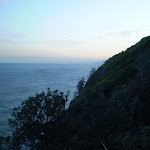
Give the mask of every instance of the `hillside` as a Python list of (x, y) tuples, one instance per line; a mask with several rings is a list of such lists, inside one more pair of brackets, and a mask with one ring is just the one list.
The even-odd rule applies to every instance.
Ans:
[(118, 54), (107, 60), (101, 67), (96, 70), (91, 72), (87, 82), (82, 78), (77, 85), (77, 90), (76, 95), (70, 104), (69, 108), (65, 110), (65, 105), (68, 99), (69, 93), (65, 94), (57, 90), (53, 91), (48, 89), (47, 93), (43, 92), (39, 94), (38, 93), (33, 97), (31, 97), (21, 104), (18, 108), (14, 108), (12, 114), (13, 118), (9, 119), (9, 124), (13, 129), (13, 136), (5, 138), (3, 137), (0, 138), (0, 150), (2, 141), (12, 149), (24, 149), (25, 146), (33, 150), (99, 150), (99, 149), (103, 150), (107, 148), (109, 150), (150, 150), (150, 69), (150, 37), (146, 37), (136, 44), (125, 51)]
[(101, 143), (102, 140), (108, 149), (119, 149), (117, 150), (126, 149), (150, 149), (150, 116), (149, 118), (150, 110), (150, 37), (146, 37), (136, 44), (132, 46), (125, 51), (118, 54), (109, 59), (90, 77), (82, 91), (72, 102), (69, 109), (69, 114), (73, 130), (75, 131), (74, 137), (76, 137), (76, 142), (83, 144), (85, 149), (97, 149), (99, 148), (104, 149)]

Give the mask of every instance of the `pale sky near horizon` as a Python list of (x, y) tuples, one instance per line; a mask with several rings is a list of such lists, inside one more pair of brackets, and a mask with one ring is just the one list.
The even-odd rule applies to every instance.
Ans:
[(150, 35), (150, 8), (149, 10), (150, 0), (0, 0), (0, 63), (6, 62), (10, 63), (19, 62), (58, 62), (89, 61), (97, 61), (106, 59), (120, 52), (125, 50), (132, 45), (138, 42), (143, 37)]

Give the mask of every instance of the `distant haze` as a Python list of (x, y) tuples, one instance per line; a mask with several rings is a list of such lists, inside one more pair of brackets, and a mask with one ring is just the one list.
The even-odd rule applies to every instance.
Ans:
[(63, 58), (59, 57), (61, 58), (55, 57), (0, 57), (0, 63), (60, 63), (58, 64), (63, 63), (94, 63), (103, 62), (104, 60), (89, 59), (77, 58)]
[(137, 42), (144, 37), (150, 35), (150, 21), (149, 17), (150, 11), (149, 7), (150, 5), (150, 1), (146, 0), (127, 0), (125, 1), (115, 0), (64, 0), (5, 0), (0, 0), (0, 63), (23, 63), (28, 62), (32, 63), (62, 62), (76, 62), (80, 61), (84, 62), (102, 60), (106, 59), (124, 50)]

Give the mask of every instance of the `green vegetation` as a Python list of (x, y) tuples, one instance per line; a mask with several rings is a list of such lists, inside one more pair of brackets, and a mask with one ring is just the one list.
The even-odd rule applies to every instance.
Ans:
[[(31, 149), (42, 150), (86, 150), (104, 149), (104, 145), (109, 150), (150, 150), (150, 116), (149, 118), (150, 110), (150, 37), (148, 37), (143, 39), (135, 45), (129, 48), (124, 52), (118, 54), (109, 59), (97, 70), (92, 69), (87, 83), (83, 78), (78, 82), (75, 96), (71, 103), (69, 108), (65, 110), (65, 103), (69, 94), (65, 95), (61, 92), (56, 91), (52, 92), (48, 90), (47, 94), (42, 93), (30, 98), (19, 107), (14, 109), (13, 116), (15, 117), (9, 121), (10, 126), (14, 128), (13, 137), (7, 139), (10, 149), (21, 149), (25, 145)], [(1, 138), (1, 142), (6, 139)]]
[[(44, 145), (44, 149), (48, 149), (52, 148), (54, 149), (59, 145), (54, 142), (57, 141), (58, 136), (63, 138), (63, 134), (62, 132), (58, 130), (62, 128), (60, 127), (65, 125), (62, 119), (65, 111), (65, 105), (68, 99), (69, 93), (69, 91), (65, 96), (63, 92), (59, 92), (56, 89), (53, 93), (49, 88), (47, 92), (47, 93), (43, 92), (39, 94), (36, 94), (35, 97), (31, 97), (27, 100), (23, 102), (22, 103), (18, 108), (14, 108), (12, 113), (13, 119), (9, 119), (9, 124), (14, 130), (12, 139), (11, 139), (9, 148), (12, 149), (23, 149), (23, 146), (33, 148), (40, 144), (41, 149)], [(51, 141), (51, 143), (48, 142)], [(57, 126), (60, 125), (59, 127)]]

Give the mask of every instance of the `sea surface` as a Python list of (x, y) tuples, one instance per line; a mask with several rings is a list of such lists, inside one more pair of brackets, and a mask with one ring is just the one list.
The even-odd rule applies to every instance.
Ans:
[(12, 108), (20, 106), (21, 102), (27, 99), (31, 96), (35, 96), (35, 93), (39, 93), (43, 91), (43, 90), (46, 91), (48, 87), (52, 90), (58, 89), (59, 91), (66, 92), (70, 89), (70, 94), (69, 101), (67, 104), (67, 108), (69, 105), (69, 103), (73, 97), (73, 95), (76, 89), (76, 86), (79, 80), (83, 77), (88, 78), (88, 75), (92, 67), (93, 68), (98, 68), (103, 63), (101, 62), (97, 63), (93, 63), (71, 64), (0, 64), (0, 135), (7, 136), (11, 134), (11, 130), (8, 124), (8, 119), (11, 118)]

